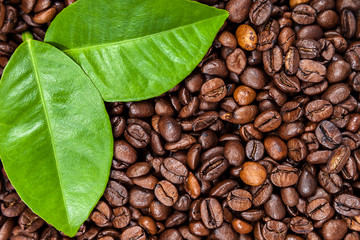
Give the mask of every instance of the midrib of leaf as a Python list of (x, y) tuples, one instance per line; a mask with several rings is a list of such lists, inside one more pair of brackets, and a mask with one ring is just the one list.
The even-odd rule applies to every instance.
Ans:
[(128, 39), (109, 43), (99, 44), (85, 47), (69, 49), (63, 50), (63, 52), (68, 54), (68, 53), (85, 51), (88, 50), (100, 48), (105, 48), (117, 45), (120, 45), (129, 42), (136, 41), (142, 39), (151, 38), (157, 35), (159, 35), (165, 33), (174, 31), (175, 32), (180, 29), (185, 28), (186, 28), (193, 25), (200, 24), (203, 22), (211, 20), (217, 18), (222, 17), (226, 14), (225, 13), (220, 15), (215, 16), (192, 23), (187, 24), (174, 28), (158, 32), (135, 38)]
[(69, 217), (66, 206), (66, 203), (62, 187), (62, 182), (61, 177), (59, 172), (59, 168), (56, 150), (54, 141), (53, 136), (53, 132), (51, 127), (48, 113), (44, 98), (42, 86), (41, 86), (39, 74), (36, 66), (37, 66), (33, 51), (32, 50), (32, 46), (31, 44), (32, 40), (27, 40), (32, 65), (35, 75), (35, 79), (36, 79), (40, 97), (41, 99), (41, 104), (42, 104), (49, 133), (51, 141), (53, 152), (57, 170), (57, 175), (59, 182), (61, 192), (62, 200), (64, 204), (64, 208), (66, 216), (66, 219), (71, 231), (71, 225), (69, 221)]

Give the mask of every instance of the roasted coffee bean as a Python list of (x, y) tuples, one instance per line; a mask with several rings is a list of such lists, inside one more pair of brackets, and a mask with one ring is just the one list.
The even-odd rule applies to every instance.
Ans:
[(313, 229), (314, 228), (312, 222), (308, 219), (306, 217), (296, 216), (297, 217), (293, 217), (290, 222), (290, 227), (292, 231), (298, 234), (305, 234), (310, 233)]
[(109, 203), (113, 206), (122, 206), (128, 202), (129, 198), (129, 194), (126, 188), (122, 185), (114, 181), (110, 181), (104, 193), (104, 196)]
[(273, 169), (271, 174), (270, 176), (271, 182), (275, 185), (279, 187), (286, 187), (291, 186), (297, 183), (299, 177), (296, 169), (292, 167), (284, 165), (279, 165)]
[[(255, 31), (250, 25), (244, 24), (238, 27), (236, 31), (236, 36), (239, 46), (243, 49), (247, 51), (251, 51), (256, 49), (257, 44), (258, 40), (257, 35)], [(270, 2), (266, 0), (263, 2), (267, 2), (271, 3)]]
[(201, 95), (205, 101), (212, 102), (218, 102), (226, 96), (226, 88), (223, 80), (219, 78), (215, 78), (208, 81), (202, 86), (201, 91)]
[(285, 159), (287, 156), (287, 144), (278, 137), (273, 135), (271, 135), (264, 139), (264, 143), (265, 149), (269, 156), (275, 160), (279, 161)]
[(325, 120), (321, 122), (320, 122), (317, 127), (315, 131), (315, 133), (316, 137), (320, 144), (327, 148), (332, 149), (336, 148), (337, 147), (341, 144), (342, 138), (341, 134), (338, 128), (332, 123), (326, 120)]
[(243, 145), (238, 141), (231, 140), (231, 141), (226, 142), (224, 150), (224, 156), (228, 161), (231, 165), (235, 166), (239, 166), (244, 162), (245, 158), (245, 151)]
[(328, 173), (323, 170), (319, 170), (321, 171), (318, 174), (318, 181), (321, 186), (328, 192), (333, 194), (337, 193), (341, 190), (343, 182), (340, 176), (334, 173)]
[(252, 103), (255, 99), (256, 95), (256, 93), (252, 88), (245, 86), (240, 86), (235, 89), (234, 96), (235, 101), (241, 106), (244, 105), (248, 105)]
[(282, 222), (274, 220), (268, 220), (264, 225), (261, 230), (262, 236), (266, 239), (272, 240), (273, 239), (285, 240), (287, 231), (288, 230), (286, 225)]
[(262, 53), (259, 51), (265, 51), (271, 49), (275, 44), (277, 40), (278, 35), (280, 31), (280, 26), (278, 22), (278, 21), (270, 19), (263, 29), (258, 35), (258, 41), (257, 50), (260, 50), (258, 51), (252, 51), (253, 57), (250, 59), (252, 59), (251, 63), (256, 64), (260, 64), (256, 61), (254, 60), (257, 58), (254, 58), (256, 54), (261, 55), (258, 53)]
[(128, 208), (123, 206), (121, 207), (120, 207), (113, 209), (113, 212), (114, 218), (112, 223), (115, 228), (124, 228), (129, 225), (131, 218), (130, 212)]
[(299, 195), (294, 187), (289, 187), (285, 188), (281, 188), (281, 198), (283, 202), (286, 206), (293, 207), (297, 205), (299, 201)]
[(159, 131), (162, 137), (168, 142), (176, 142), (180, 140), (181, 136), (181, 130), (180, 126), (176, 120), (170, 117), (164, 116), (166, 117), (162, 117), (159, 121)]
[(241, 75), (240, 78), (241, 82), (245, 85), (252, 88), (252, 89), (256, 89), (258, 90), (263, 88), (266, 84), (266, 80), (264, 72), (260, 69), (256, 67), (247, 67)]
[(222, 156), (216, 156), (204, 162), (201, 166), (199, 170), (200, 172), (200, 178), (206, 181), (210, 181), (215, 179), (222, 175), (226, 170), (229, 166), (229, 162)]
[(190, 232), (196, 235), (201, 237), (202, 236), (208, 236), (210, 234), (210, 230), (209, 229), (205, 227), (204, 223), (201, 221), (191, 221), (189, 224), (189, 228)]
[(278, 36), (278, 41), (279, 45), (282, 49), (285, 54), (291, 46), (295, 43), (295, 32), (289, 27), (284, 27), (280, 32)]
[(296, 162), (299, 162), (305, 159), (308, 153), (307, 150), (305, 143), (300, 139), (298, 138), (291, 138), (287, 143), (288, 155), (289, 159), (290, 159)]
[(106, 202), (100, 201), (95, 208), (96, 210), (91, 213), (90, 217), (91, 219), (97, 226), (102, 227), (111, 227), (112, 225), (111, 223), (112, 211), (110, 207)]
[(350, 150), (347, 146), (342, 145), (335, 149), (330, 156), (329, 161), (328, 159), (327, 169), (329, 173), (339, 173), (345, 165), (349, 159), (351, 151)]
[(273, 130), (277, 128), (281, 125), (282, 119), (280, 114), (279, 113), (279, 112), (272, 110), (267, 110), (258, 115), (254, 122), (254, 126), (263, 132), (268, 132)]
[(264, 155), (265, 149), (264, 145), (261, 141), (257, 140), (250, 140), (246, 145), (245, 154), (246, 152), (246, 157), (252, 160), (257, 161), (261, 159)]
[(289, 76), (284, 73), (285, 72), (280, 72), (280, 73), (275, 75), (274, 78), (274, 82), (278, 88), (282, 91), (289, 93), (293, 93), (300, 92), (301, 88), (300, 87), (300, 83), (297, 77), (295, 76)]
[(317, 83), (323, 81), (326, 75), (326, 67), (318, 62), (311, 60), (306, 59), (302, 59), (299, 63), (299, 68), (296, 74), (297, 77), (301, 80), (305, 82)]
[(360, 71), (360, 42), (358, 41), (359, 42), (354, 42), (351, 44), (350, 44), (345, 53), (345, 60), (349, 63), (350, 63), (352, 69), (356, 71)]
[[(129, 202), (132, 207), (137, 208), (145, 208), (149, 207), (154, 198), (154, 196), (153, 191), (152, 191), (135, 186), (133, 187), (132, 187), (129, 193)], [(156, 194), (156, 190), (155, 188), (155, 192)]]
[(212, 229), (217, 228), (221, 226), (223, 222), (223, 213), (222, 208), (218, 201), (214, 198), (207, 198), (202, 201), (201, 206), (200, 205), (201, 218), (204, 224), (208, 229)]
[(324, 29), (331, 29), (336, 28), (336, 27), (339, 22), (339, 17), (337, 13), (335, 11), (331, 10), (327, 10), (320, 12), (317, 16), (317, 24)]
[(298, 24), (304, 25), (308, 25), (314, 23), (316, 19), (316, 10), (309, 5), (303, 4), (299, 5), (298, 5), (293, 9), (292, 14), (292, 20)]
[(343, 239), (346, 234), (348, 228), (345, 221), (340, 219), (336, 220), (330, 220), (324, 224), (321, 230), (324, 239), (328, 240), (332, 239), (333, 240), (339, 240)]
[(3, 197), (1, 205), (1, 211), (4, 216), (9, 217), (15, 217), (20, 216), (21, 213), (25, 210), (26, 206), (20, 198), (16, 193), (10, 193)]
[(247, 210), (251, 207), (252, 203), (252, 196), (248, 191), (240, 189), (236, 189), (228, 193), (227, 199), (227, 203), (230, 208), (235, 211), (243, 211)]
[(247, 17), (250, 10), (251, 4), (252, 6), (252, 1), (250, 0), (231, 0), (227, 3), (226, 8), (226, 9), (229, 13), (229, 20), (236, 23), (239, 23), (245, 20)]
[(319, 198), (312, 201), (307, 205), (307, 209), (306, 210), (309, 217), (316, 221), (324, 219), (328, 217), (331, 213), (331, 206), (327, 200), (323, 198)]
[(196, 141), (196, 139), (192, 136), (188, 134), (182, 134), (180, 140), (176, 142), (172, 143), (166, 143), (165, 145), (165, 149), (172, 152), (176, 152), (176, 151), (190, 148)]
[(185, 165), (183, 164), (179, 161), (174, 158), (165, 158), (160, 168), (160, 171), (163, 177), (175, 184), (179, 184), (183, 183), (188, 176), (188, 171)]
[(172, 206), (178, 199), (178, 192), (176, 188), (173, 184), (168, 181), (164, 180), (161, 180), (156, 186), (154, 192), (156, 197), (160, 202), (166, 206)]
[(148, 132), (140, 125), (134, 123), (130, 123), (125, 131), (124, 136), (128, 143), (129, 142), (133, 147), (138, 148), (143, 148), (147, 146), (150, 142), (150, 136)]
[(326, 77), (330, 83), (335, 83), (340, 82), (347, 78), (350, 73), (351, 68), (350, 64), (343, 60), (339, 60), (331, 63), (328, 67)]
[(242, 166), (241, 168), (240, 175), (241, 180), (246, 184), (252, 186), (258, 186), (264, 183), (265, 180), (267, 175), (266, 170), (261, 164), (254, 162), (245, 162)]
[(360, 213), (360, 198), (357, 197), (353, 195), (347, 194), (341, 194), (334, 199), (334, 207), (335, 211), (344, 216), (351, 217), (358, 216)]
[(314, 100), (308, 103), (305, 107), (305, 115), (310, 121), (315, 122), (321, 122), (321, 121), (329, 118), (333, 113), (333, 107), (331, 103), (329, 101), (321, 99), (317, 99), (319, 100)]
[(120, 237), (120, 240), (127, 240), (132, 239), (141, 240), (145, 240), (146, 238), (146, 234), (144, 230), (139, 226), (135, 226), (128, 228), (124, 231), (122, 233)]
[[(230, 71), (239, 75), (243, 72), (246, 66), (246, 56), (245, 52), (241, 49), (240, 48), (236, 48), (236, 49), (227, 55), (226, 60), (226, 65), (229, 70)], [(237, 41), (236, 44), (237, 46)]]
[(297, 185), (297, 189), (299, 194), (303, 197), (309, 197), (313, 195), (315, 193), (316, 189), (317, 180), (314, 174), (309, 171), (305, 169), (301, 172)]
[(302, 59), (313, 59), (319, 57), (320, 49), (320, 44), (319, 42), (312, 39), (301, 39), (296, 42), (296, 46)]
[(226, 78), (228, 75), (228, 70), (227, 70), (225, 62), (221, 59), (215, 58), (217, 59), (212, 59), (208, 61), (202, 66), (201, 70), (203, 74), (212, 75), (217, 76), (221, 78)]
[(304, 110), (301, 103), (300, 103), (296, 101), (289, 101), (282, 106), (281, 109), (280, 113), (284, 122), (293, 122), (300, 119), (303, 115), (304, 114)]

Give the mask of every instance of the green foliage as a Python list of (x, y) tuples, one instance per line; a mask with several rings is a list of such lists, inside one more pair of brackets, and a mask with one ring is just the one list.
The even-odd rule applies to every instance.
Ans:
[(186, 77), (197, 65), (210, 47), (215, 36), (228, 16), (226, 11), (213, 8), (192, 1), (182, 0), (123, 0), (119, 1), (109, 0), (81, 0), (62, 11), (51, 24), (46, 34), (45, 41), (57, 46), (79, 64), (96, 85), (105, 101), (137, 101), (157, 96), (170, 89)]
[(0, 85), (0, 154), (4, 167), (11, 182), (24, 202), (36, 213), (45, 220), (69, 236), (74, 236), (80, 225), (85, 221), (103, 193), (108, 179), (113, 153), (113, 140), (110, 122), (102, 99), (95, 87), (77, 64), (56, 48), (48, 44), (32, 40), (28, 40), (21, 44), (11, 58), (5, 69)]

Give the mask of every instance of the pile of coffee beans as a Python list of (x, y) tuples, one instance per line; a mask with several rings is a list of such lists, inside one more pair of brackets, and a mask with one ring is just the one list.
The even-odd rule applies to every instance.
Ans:
[[(230, 11), (230, 15), (205, 57), (194, 71), (176, 87), (156, 98), (139, 102), (119, 103), (107, 103), (114, 134), (114, 157), (109, 181), (105, 193), (88, 219), (81, 227), (75, 239), (138, 240), (218, 239), (225, 240), (318, 240), (359, 240), (360, 220), (360, 0), (198, 0), (203, 3)], [(71, 1), (31, 0), (3, 0), (0, 8), (1, 42), (0, 61), (2, 68), (20, 40), (19, 33), (28, 28), (40, 39), (52, 18)], [(33, 213), (21, 200), (2, 171), (0, 194), (1, 211), (0, 220), (0, 239), (68, 239)]]

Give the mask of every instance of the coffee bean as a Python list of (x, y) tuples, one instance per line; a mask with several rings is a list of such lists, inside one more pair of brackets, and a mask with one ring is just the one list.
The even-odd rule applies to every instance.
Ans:
[(266, 170), (263, 166), (258, 163), (254, 162), (245, 162), (242, 166), (241, 168), (240, 175), (241, 180), (246, 184), (252, 186), (258, 186), (262, 184), (266, 180), (266, 176), (267, 176)]
[(268, 0), (260, 0), (262, 1), (257, 1), (253, 3), (250, 9), (249, 14), (249, 18), (252, 24), (253, 23), (255, 25), (260, 25), (266, 22), (270, 17), (272, 10), (272, 3)]
[(120, 237), (120, 240), (130, 240), (130, 239), (145, 240), (146, 238), (146, 234), (144, 230), (140, 227), (138, 226), (135, 226), (128, 228), (123, 232), (122, 233)]
[(219, 78), (215, 78), (208, 81), (202, 86), (201, 91), (201, 95), (204, 99), (205, 101), (212, 102), (218, 102), (226, 96), (226, 90), (225, 85), (223, 80)]
[(314, 100), (308, 103), (305, 107), (305, 116), (311, 121), (316, 122), (320, 122), (323, 120), (327, 119), (332, 115), (334, 110), (332, 105), (329, 101), (321, 99), (317, 99), (319, 100)]
[(317, 180), (314, 174), (309, 171), (305, 169), (302, 172), (300, 175), (297, 185), (297, 189), (299, 194), (303, 197), (308, 197), (312, 196), (315, 192), (316, 190)]
[(166, 180), (161, 180), (156, 186), (154, 192), (156, 197), (160, 202), (166, 206), (172, 206), (178, 199), (178, 192), (174, 185), (168, 181)]
[(125, 228), (130, 223), (131, 217), (129, 209), (127, 207), (121, 206), (123, 207), (120, 207), (113, 209), (114, 218), (113, 221), (113, 226), (116, 228)]
[(231, 0), (227, 3), (226, 8), (226, 9), (229, 13), (229, 20), (236, 23), (239, 23), (243, 21), (247, 18), (252, 2), (251, 0)]
[(338, 84), (331, 85), (326, 91), (323, 95), (322, 98), (329, 101), (333, 104), (337, 104), (345, 100), (350, 94), (351, 89), (350, 89), (349, 85), (348, 85), (344, 83), (336, 83)]
[(286, 187), (291, 186), (297, 183), (299, 177), (296, 169), (292, 167), (284, 165), (278, 165), (280, 166), (274, 168), (270, 176), (271, 182), (275, 185), (279, 187)]
[(229, 162), (222, 156), (216, 156), (204, 162), (201, 166), (199, 170), (200, 172), (200, 178), (207, 181), (213, 180), (217, 178), (223, 174), (229, 166)]
[(301, 80), (307, 82), (317, 83), (323, 81), (326, 75), (326, 67), (318, 62), (311, 60), (306, 59), (302, 59), (299, 63), (299, 68), (296, 74), (297, 77)]
[(19, 196), (15, 193), (10, 193), (3, 197), (1, 205), (1, 211), (4, 216), (9, 217), (15, 217), (20, 216), (21, 213), (25, 210), (26, 206), (22, 201)]
[(239, 166), (244, 162), (245, 158), (245, 151), (243, 146), (239, 141), (235, 141), (233, 140), (231, 141), (227, 141), (225, 145), (224, 152), (224, 156), (228, 161), (231, 165), (235, 166)]
[(246, 157), (252, 160), (257, 161), (261, 159), (263, 157), (265, 150), (264, 144), (260, 141), (256, 140), (250, 140), (246, 145)]
[(298, 5), (293, 9), (292, 14), (292, 20), (298, 24), (304, 25), (308, 25), (314, 23), (316, 19), (316, 10), (309, 5), (303, 4), (299, 5)]
[(282, 51), (280, 47), (279, 46), (275, 46), (274, 48), (268, 50), (263, 53), (263, 59), (264, 69), (268, 75), (273, 76), (278, 72), (280, 71), (283, 64), (283, 60)]
[(313, 229), (314, 228), (312, 223), (308, 218), (299, 216), (295, 216), (297, 217), (293, 217), (290, 222), (290, 227), (292, 231), (298, 234), (305, 234), (310, 233)]
[(310, 202), (307, 207), (307, 213), (312, 219), (317, 221), (320, 220), (325, 219), (331, 212), (331, 206), (327, 200), (323, 198), (318, 198), (320, 199), (316, 199)]
[(321, 230), (324, 239), (328, 240), (332, 239), (333, 240), (341, 240), (346, 235), (347, 229), (348, 228), (345, 221), (340, 219), (338, 220), (330, 220), (324, 224)]
[(282, 49), (284, 53), (287, 53), (290, 47), (294, 45), (296, 37), (295, 36), (295, 32), (289, 27), (284, 27), (280, 32), (278, 36), (278, 43), (279, 45)]
[(168, 142), (176, 142), (180, 140), (181, 136), (181, 130), (180, 126), (176, 120), (170, 117), (164, 116), (166, 117), (162, 117), (159, 121), (159, 131), (162, 137)]
[(360, 198), (357, 197), (353, 195), (347, 194), (341, 194), (334, 199), (334, 207), (335, 211), (344, 216), (352, 217), (357, 216), (359, 215), (360, 211)]
[[(241, 49), (240, 48), (236, 48), (236, 49), (227, 55), (226, 60), (226, 65), (229, 70), (230, 71), (239, 75), (243, 72), (246, 66), (246, 56), (245, 52)], [(237, 43), (236, 41), (236, 45), (237, 47)]]
[[(152, 191), (138, 187), (134, 186), (135, 187), (132, 187), (129, 193), (129, 202), (132, 207), (137, 208), (144, 208), (149, 207), (154, 198), (154, 195)], [(155, 188), (155, 192), (156, 194), (156, 190)]]
[(252, 204), (252, 196), (248, 191), (240, 189), (235, 189), (228, 194), (227, 199), (227, 203), (230, 208), (235, 211), (244, 211), (250, 208)]
[(267, 110), (258, 115), (254, 122), (254, 126), (263, 132), (268, 132), (273, 130), (279, 127), (282, 121), (281, 115), (276, 111), (272, 110)]
[(273, 220), (268, 220), (264, 225), (261, 231), (262, 235), (265, 239), (273, 240), (274, 239), (285, 240), (286, 235), (287, 231), (287, 226), (283, 223), (279, 221)]
[(241, 234), (247, 234), (251, 232), (252, 232), (253, 228), (252, 225), (240, 219), (234, 219), (232, 222), (232, 226), (235, 231)]
[(325, 121), (320, 122), (315, 131), (315, 133), (316, 137), (320, 144), (327, 148), (332, 149), (333, 149), (339, 146), (342, 140), (342, 137), (338, 128), (332, 123), (328, 121), (324, 120)]
[(272, 135), (270, 135), (264, 139), (264, 143), (265, 149), (269, 156), (278, 161), (285, 159), (287, 156), (287, 148), (286, 143), (279, 138), (279, 137)]
[(244, 24), (238, 27), (236, 31), (236, 36), (239, 46), (243, 49), (247, 51), (251, 51), (255, 49), (258, 41), (257, 35), (255, 31), (250, 25)]
[(162, 176), (171, 182), (175, 184), (179, 184), (184, 183), (185, 180), (188, 176), (188, 171), (185, 165), (184, 165), (179, 161), (173, 158), (165, 158), (165, 159), (160, 168), (160, 169)]
[(201, 214), (201, 218), (204, 224), (208, 229), (212, 229), (217, 228), (221, 226), (223, 222), (223, 213), (222, 208), (218, 201), (214, 198), (207, 198), (202, 201), (200, 208)]
[(343, 145), (341, 146), (340, 146), (334, 150), (333, 151), (328, 161), (327, 168), (330, 174), (331, 173), (339, 173), (345, 165), (349, 159), (350, 155), (351, 152), (349, 148)]

